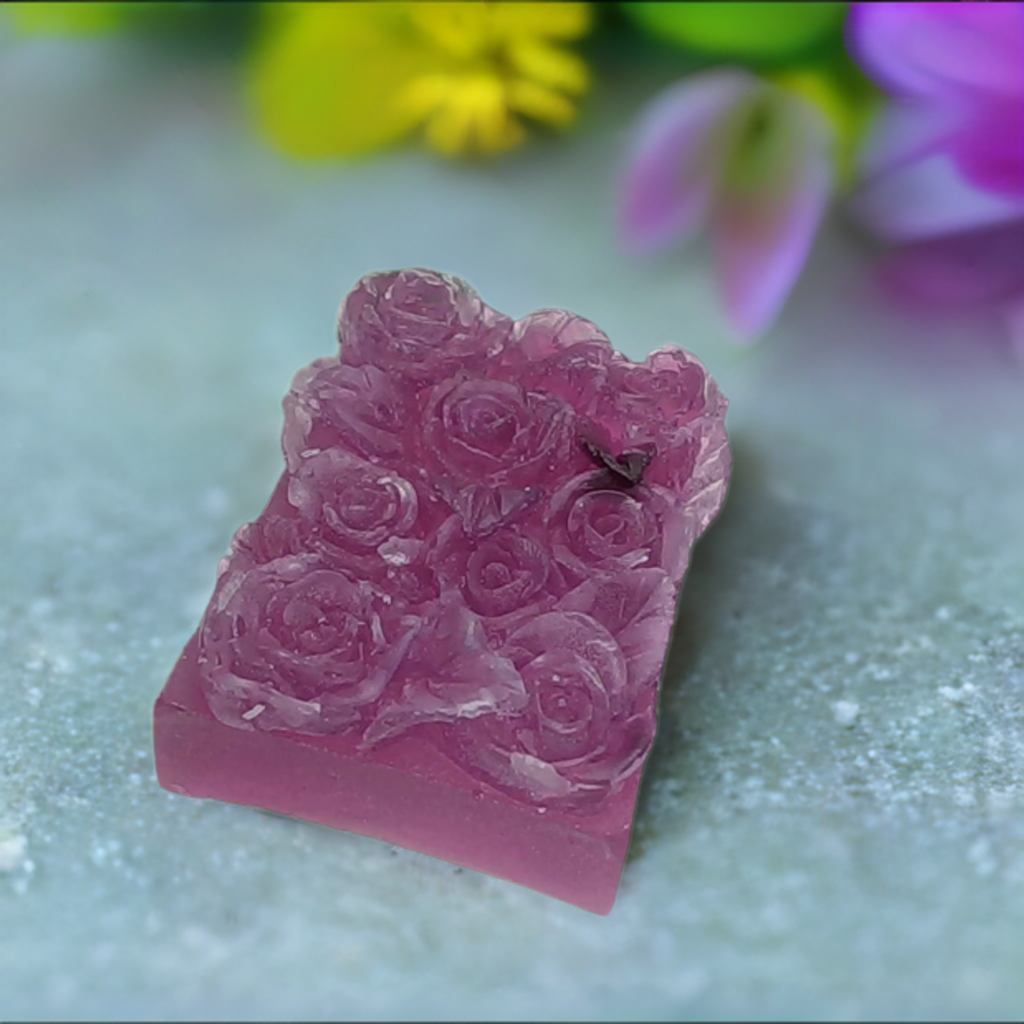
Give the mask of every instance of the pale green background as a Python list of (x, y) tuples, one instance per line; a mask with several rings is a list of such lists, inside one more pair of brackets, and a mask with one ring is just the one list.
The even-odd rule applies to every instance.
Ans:
[[(248, 128), (228, 66), (119, 44), (40, 41), (17, 48), (0, 46), (0, 1019), (55, 1017), (958, 1017), (1024, 1017), (1024, 369), (1012, 360), (996, 319), (901, 312), (873, 293), (866, 258), (840, 224), (829, 227), (776, 329), (749, 355), (729, 348), (706, 260), (699, 250), (638, 264), (616, 254), (612, 226), (613, 182), (627, 124), (662, 73), (607, 80), (576, 135), (481, 170), (405, 153), (358, 165), (299, 165), (269, 150)], [(695, 554), (665, 693), (660, 738), (646, 778), (634, 847), (614, 913), (603, 920), (517, 887), (365, 839), (160, 791), (153, 776), (150, 706), (202, 608), (233, 528), (258, 511), (279, 471), (280, 399), (297, 367), (332, 350), (336, 306), (362, 272), (410, 264), (463, 274), (494, 306), (519, 316), (538, 306), (564, 306), (594, 318), (631, 357), (673, 341), (700, 355), (728, 393), (736, 474), (725, 512)]]

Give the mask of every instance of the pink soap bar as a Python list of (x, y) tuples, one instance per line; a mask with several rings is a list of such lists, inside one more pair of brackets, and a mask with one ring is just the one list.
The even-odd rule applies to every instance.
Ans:
[(612, 908), (628, 844), (642, 767), (654, 739), (659, 681), (671, 635), (676, 601), (693, 543), (722, 506), (729, 472), (724, 399), (699, 360), (668, 346), (636, 365), (618, 354), (595, 325), (563, 310), (541, 310), (515, 322), (491, 309), (462, 281), (436, 272), (410, 270), (369, 275), (347, 296), (339, 320), (340, 353), (301, 370), (284, 401), (285, 472), (261, 516), (236, 533), (205, 614), (155, 705), (155, 749), (159, 781), (174, 792), (258, 807), (392, 842), (516, 882), (603, 915)]

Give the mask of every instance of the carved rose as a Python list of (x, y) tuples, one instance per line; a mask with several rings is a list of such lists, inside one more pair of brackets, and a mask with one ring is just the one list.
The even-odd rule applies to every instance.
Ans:
[(569, 481), (552, 496), (545, 519), (552, 532), (552, 544), (556, 559), (580, 575), (585, 576), (595, 571), (615, 572), (633, 569), (662, 567), (674, 578), (681, 575), (686, 556), (682, 530), (683, 523), (673, 496), (661, 488), (645, 485), (629, 488), (615, 486), (605, 471), (583, 473)]
[(534, 541), (510, 531), (504, 531), (481, 541), (467, 558), (465, 577), (465, 592), (469, 605), (480, 614), (487, 616), (500, 616), (521, 608), (543, 591), (549, 573), (550, 559), (542, 547)]
[(672, 630), (678, 585), (661, 569), (639, 569), (609, 577), (599, 576), (589, 578), (559, 601), (556, 610), (586, 614), (600, 624), (614, 637), (626, 661), (630, 691), (637, 695), (656, 682), (661, 673)]
[(579, 414), (589, 413), (604, 387), (610, 367), (615, 361), (622, 362), (605, 334), (590, 321), (562, 310), (547, 309), (536, 311), (516, 322), (513, 329), (512, 342), (506, 349), (505, 358), (510, 377), (528, 390), (547, 391), (569, 401)]
[(433, 389), (424, 415), (423, 438), (424, 454), (441, 476), (468, 483), (483, 482), (492, 485), (503, 483), (526, 486), (541, 483), (549, 474), (563, 472), (573, 446), (574, 412), (569, 404), (551, 395), (526, 391), (511, 382), (487, 379), (452, 380)]
[(497, 787), (541, 805), (583, 812), (593, 809), (640, 766), (654, 736), (653, 710), (648, 706), (634, 709), (626, 659), (615, 638), (593, 618), (580, 612), (553, 612), (540, 615), (513, 633), (502, 651), (520, 671), (528, 700), (519, 714), (485, 717), (458, 730), (467, 759)]
[(442, 587), (461, 590), (468, 607), (485, 618), (504, 616), (525, 607), (546, 591), (551, 566), (550, 556), (538, 542), (510, 527), (503, 527), (482, 538), (468, 537), (458, 517), (452, 517), (438, 533), (434, 555)]
[(411, 619), (402, 621), (384, 605), (371, 586), (326, 566), (313, 555), (281, 558), (245, 572), (229, 574), (221, 580), (200, 629), (200, 663), (211, 708), (218, 719), (239, 728), (286, 729), (307, 732), (332, 731), (358, 720), (363, 708), (379, 697), (401, 660), (411, 638)]
[(391, 540), (409, 535), (417, 521), (419, 505), (416, 489), (409, 481), (396, 473), (366, 462), (339, 449), (329, 449), (304, 459), (288, 486), (288, 498), (312, 533), (314, 548), (331, 553), (363, 556)]
[(372, 365), (356, 367), (343, 364), (336, 359), (318, 361), (297, 375), (284, 401), (285, 423), (282, 442), (289, 470), (295, 471), (301, 466), (303, 452), (340, 447), (371, 461), (393, 463), (401, 457), (409, 415), (399, 391), (385, 372)]
[(265, 512), (254, 522), (243, 524), (235, 533), (228, 553), (218, 567), (218, 578), (231, 571), (246, 570), (286, 556), (302, 554), (304, 540), (300, 526), (295, 519)]
[(603, 410), (614, 410), (623, 425), (623, 439), (628, 442), (655, 426), (681, 427), (702, 414), (705, 408), (707, 374), (703, 366), (691, 356), (675, 348), (663, 348), (651, 354), (643, 364), (634, 364), (622, 361), (611, 367), (602, 403)]
[(340, 315), (338, 328), (342, 362), (356, 366), (371, 364), (415, 385), (444, 381), (457, 371), (479, 367), (500, 353), (511, 327), (511, 321), (484, 304), (468, 283), (454, 277), (425, 270), (410, 270), (393, 273), (372, 274), (362, 279), (346, 300)]
[(644, 478), (680, 493), (686, 492), (702, 451), (707, 418), (723, 416), (725, 401), (703, 366), (692, 356), (677, 349), (667, 347), (652, 353), (642, 365), (619, 360), (610, 365), (606, 384), (594, 407), (594, 421), (587, 425), (614, 454), (650, 446), (655, 453)]

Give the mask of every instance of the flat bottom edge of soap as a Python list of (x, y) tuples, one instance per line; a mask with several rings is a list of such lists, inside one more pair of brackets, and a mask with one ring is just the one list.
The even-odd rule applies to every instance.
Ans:
[[(545, 813), (511, 802), (501, 795), (453, 785), (442, 777), (455, 766), (434, 765), (435, 771), (414, 771), (401, 767), (408, 754), (391, 764), (363, 758), (343, 738), (282, 732), (242, 731), (219, 722), (209, 710), (203, 695), (197, 662), (196, 637), (191, 638), (154, 707), (154, 741), (158, 782), (171, 793), (245, 806), (390, 843), (529, 888), (601, 916), (613, 909), (629, 844), (632, 821), (618, 827), (606, 821)], [(634, 803), (640, 780), (638, 776), (621, 796)]]

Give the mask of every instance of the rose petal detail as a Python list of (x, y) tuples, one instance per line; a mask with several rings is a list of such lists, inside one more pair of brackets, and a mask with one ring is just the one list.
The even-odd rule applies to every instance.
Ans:
[(361, 747), (367, 748), (415, 727), (510, 713), (525, 705), (526, 695), (521, 676), (510, 659), (492, 651), (481, 622), (456, 595), (450, 594), (426, 611), (395, 680), (396, 697), (383, 703), (361, 741)]

